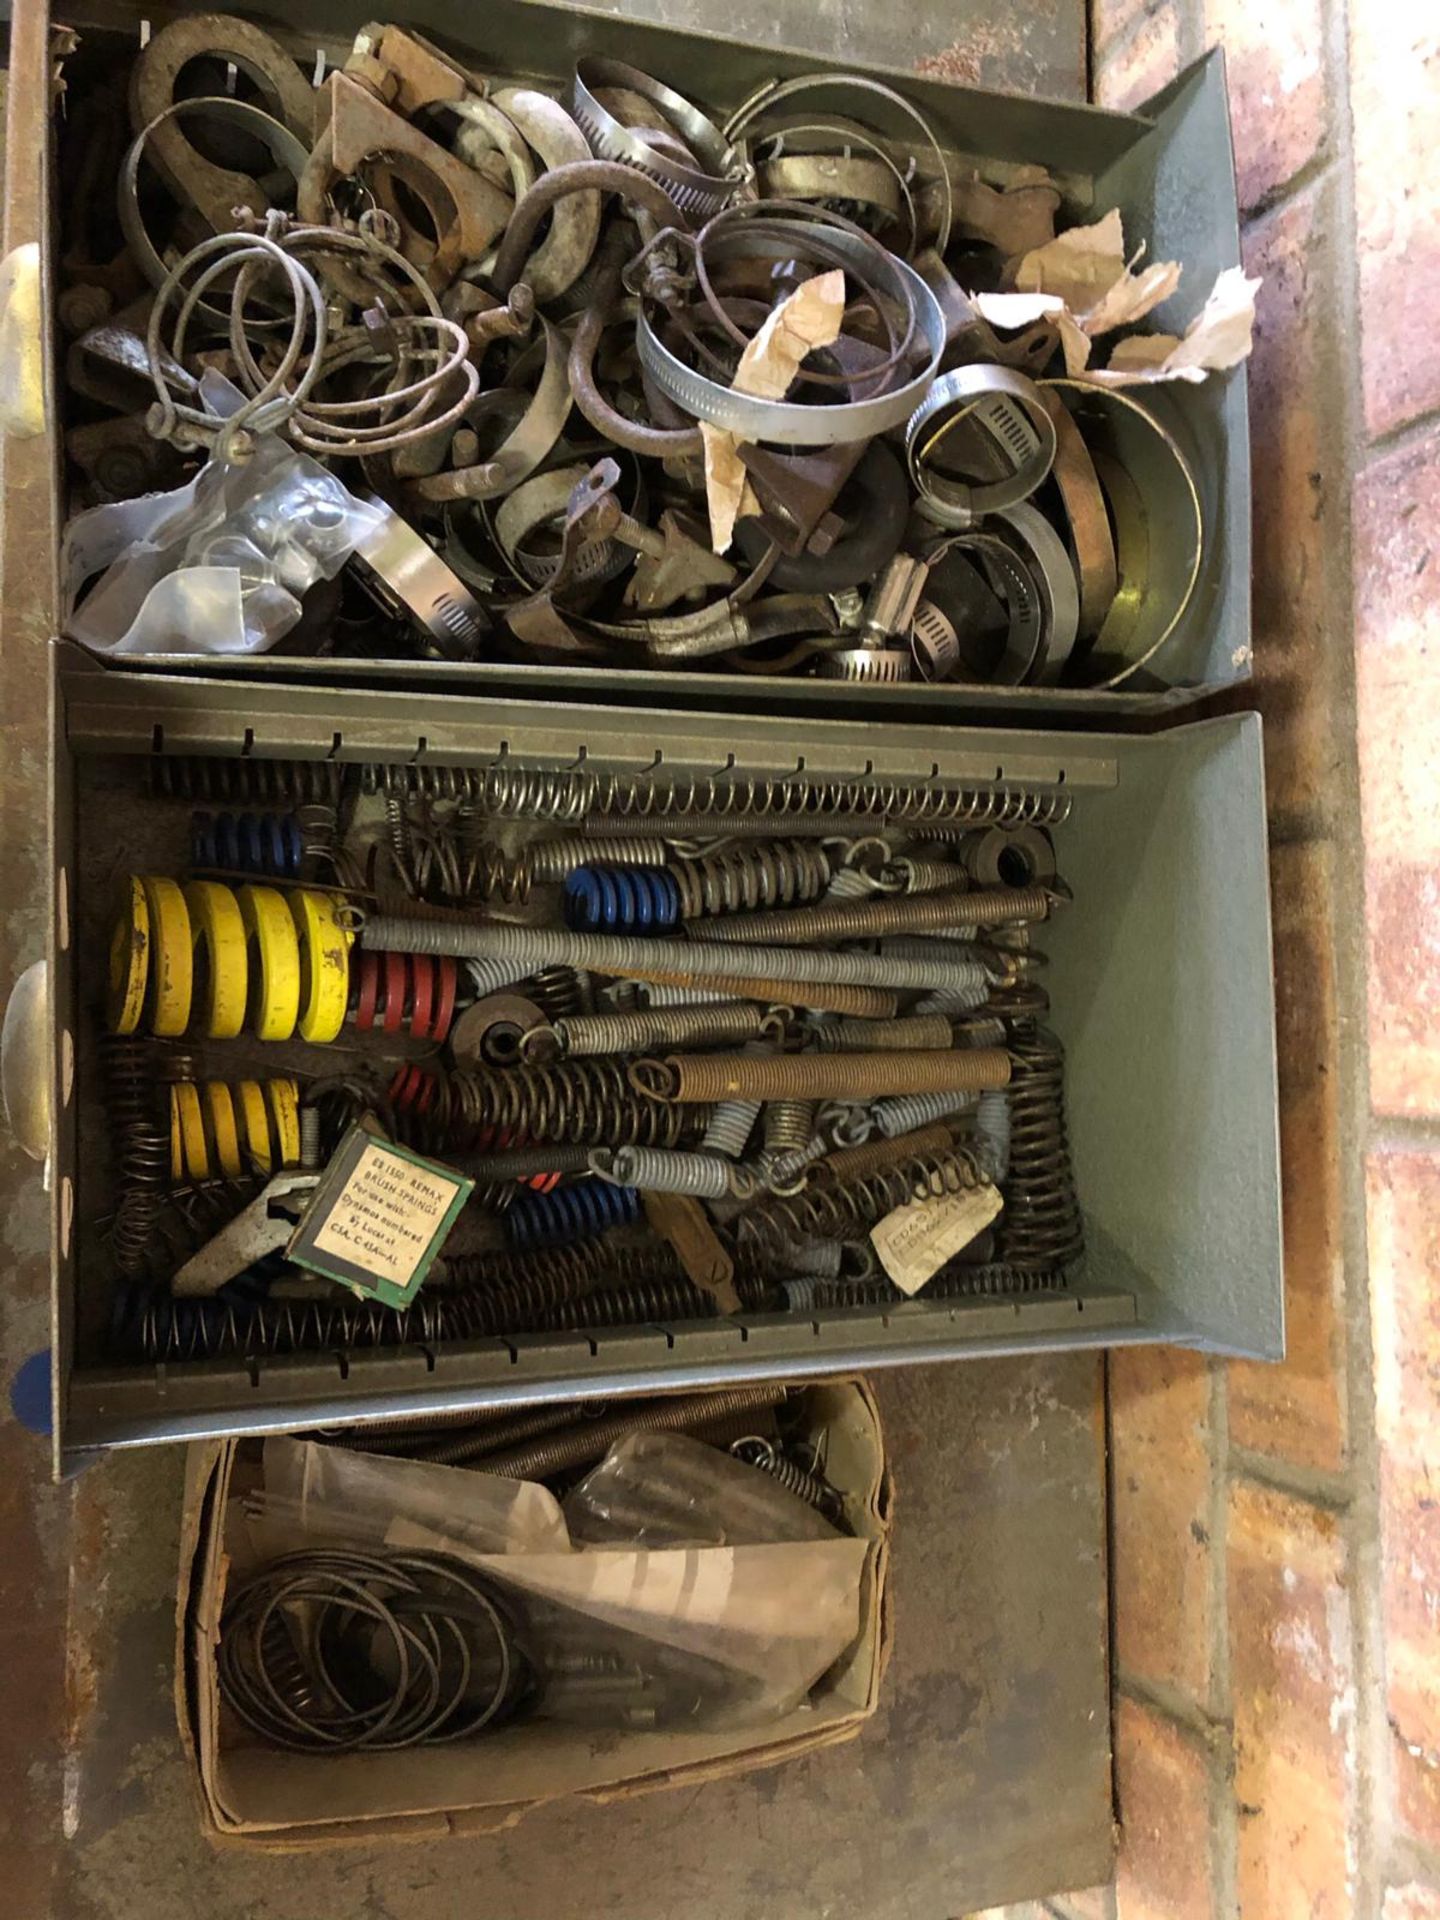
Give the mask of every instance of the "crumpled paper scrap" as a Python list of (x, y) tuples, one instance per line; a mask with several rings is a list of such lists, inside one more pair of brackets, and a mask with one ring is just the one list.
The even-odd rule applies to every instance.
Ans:
[(1116, 387), (1176, 378), (1198, 381), (1209, 371), (1234, 366), (1250, 352), (1258, 280), (1250, 281), (1238, 267), (1221, 272), (1204, 310), (1179, 341), (1174, 335), (1134, 336), (1116, 345), (1106, 370), (1089, 368), (1094, 339), (1124, 326), (1132, 326), (1175, 291), (1183, 272), (1178, 262), (1155, 263), (1139, 271), (1126, 258), (1120, 213), (1113, 210), (1097, 223), (1069, 230), (1023, 258), (1016, 270), (1016, 292), (971, 295), (976, 310), (994, 326), (1017, 330), (1045, 317), (1053, 320), (1059, 332), (1068, 374)]
[[(839, 335), (845, 308), (845, 275), (837, 268), (806, 280), (775, 307), (743, 351), (731, 384), (734, 391), (761, 398), (780, 399), (788, 390), (803, 360), (813, 350), (831, 345)], [(735, 522), (744, 513), (758, 513), (761, 509), (740, 456), (738, 438), (728, 431), (701, 422), (712, 549), (722, 555), (731, 544)]]

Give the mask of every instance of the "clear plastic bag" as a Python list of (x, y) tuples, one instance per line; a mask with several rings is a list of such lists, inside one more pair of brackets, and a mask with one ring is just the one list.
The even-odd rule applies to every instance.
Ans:
[(837, 1531), (814, 1509), (761, 1470), (684, 1434), (636, 1432), (613, 1444), (604, 1460), (565, 1497), (564, 1511), (572, 1539), (582, 1543), (660, 1547), (768, 1544), (837, 1538)]
[[(246, 1498), (252, 1546), (259, 1561), (304, 1548), (349, 1544), (446, 1553), (479, 1568), (513, 1595), (537, 1682), (532, 1710), (544, 1717), (611, 1726), (760, 1724), (794, 1710), (859, 1632), (861, 1582), (870, 1543), (840, 1536), (805, 1509), (821, 1537), (717, 1546), (577, 1547), (570, 1539), (560, 1507), (544, 1487), (484, 1473), (273, 1438), (264, 1444), (264, 1494)], [(713, 1449), (719, 1463), (752, 1473)]]
[[(187, 487), (103, 505), (76, 516), (65, 531), (60, 574), (68, 635), (100, 653), (246, 654), (267, 651), (300, 621), (304, 593), (322, 579), (331, 579), (383, 522), (388, 509), (358, 499), (327, 469), (274, 435), (261, 435), (242, 464), (212, 457)], [(201, 397), (216, 415), (230, 412), (242, 395), (213, 371), (201, 380)], [(101, 576), (83, 601), (80, 590), (97, 575)]]

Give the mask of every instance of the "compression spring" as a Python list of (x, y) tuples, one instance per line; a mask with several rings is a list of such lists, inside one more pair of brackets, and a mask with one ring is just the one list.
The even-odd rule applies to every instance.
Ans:
[(948, 1050), (954, 1042), (950, 1021), (936, 1014), (925, 1017), (904, 1017), (886, 1021), (843, 1019), (835, 1022), (819, 1023), (805, 1029), (805, 1044), (818, 1053), (839, 1053), (878, 1050)]
[(528, 975), (521, 975), (519, 989), (523, 996), (539, 1007), (549, 1021), (580, 1016), (588, 1013), (588, 978), (569, 965), (546, 965)]
[(543, 1315), (536, 1330), (566, 1331), (638, 1324), (654, 1321), (716, 1317), (718, 1310), (714, 1296), (698, 1288), (682, 1275), (668, 1281), (633, 1284), (598, 1291), (559, 1306)]
[(637, 1060), (628, 1069), (629, 1084), (639, 1092), (658, 1101), (678, 1103), (748, 1100), (877, 1098), (882, 1096), (947, 1091), (978, 1091), (1010, 1082), (1010, 1056), (998, 1048), (939, 1052), (878, 1052), (833, 1055), (736, 1053), (700, 1055), (676, 1054)]
[[(759, 913), (722, 919), (706, 930), (706, 938), (726, 943), (766, 945), (776, 943), (857, 939), (938, 928), (1002, 924), (1014, 920), (1044, 920), (1055, 896), (1043, 886), (1011, 889), (984, 889), (970, 893), (942, 892), (875, 898), (837, 905), (817, 904), (783, 912)], [(957, 983), (967, 979), (966, 967), (978, 970), (978, 963), (957, 957)]]
[(455, 1291), (444, 1296), (461, 1317), (508, 1290), (536, 1284), (555, 1290), (555, 1299), (574, 1296), (597, 1287), (620, 1284), (628, 1278), (647, 1281), (673, 1278), (680, 1270), (678, 1259), (668, 1244), (657, 1240), (639, 1241), (621, 1246), (607, 1240), (592, 1240), (523, 1253), (504, 1249), (446, 1257), (441, 1264), (444, 1284)]
[(547, 1036), (565, 1058), (637, 1052), (656, 1046), (685, 1046), (724, 1041), (738, 1042), (762, 1036), (772, 1025), (772, 1016), (765, 1009), (750, 1003), (734, 1002), (700, 1006), (685, 1006), (557, 1020), (549, 1029), (538, 1029), (522, 1043), (522, 1055), (542, 1052)]
[[(952, 1263), (929, 1281), (913, 1303), (924, 1306), (924, 1302), (989, 1297), (1019, 1297), (1037, 1293), (1065, 1290), (1064, 1274), (992, 1262), (973, 1266)], [(909, 1299), (884, 1278), (856, 1280), (817, 1281), (813, 1305), (822, 1308), (907, 1304)]]
[(937, 1121), (891, 1139), (877, 1138), (838, 1148), (817, 1164), (814, 1177), (819, 1183), (833, 1184), (865, 1179), (871, 1174), (894, 1166), (911, 1157), (926, 1154), (946, 1154), (956, 1146), (956, 1130), (951, 1123)]
[(681, 1109), (637, 1094), (628, 1084), (622, 1063), (608, 1059), (586, 1059), (543, 1067), (523, 1066), (502, 1070), (479, 1068), (457, 1070), (449, 1080), (450, 1102), (446, 1146), (474, 1151), (495, 1144), (518, 1146), (536, 1142), (565, 1144), (675, 1146), (688, 1126)]
[(523, 857), (532, 884), (561, 882), (578, 868), (589, 866), (663, 868), (673, 856), (668, 842), (658, 837), (628, 838), (600, 835), (580, 835), (539, 843), (527, 849)]
[(963, 1191), (978, 1185), (981, 1178), (970, 1156), (953, 1149), (949, 1152), (916, 1155), (861, 1179), (839, 1184), (812, 1185), (796, 1196), (766, 1198), (737, 1218), (734, 1224), (736, 1248), (749, 1258), (779, 1254), (788, 1243), (809, 1238), (848, 1239), (896, 1208), (923, 1198)]
[(173, 1298), (163, 1291), (132, 1290), (119, 1301), (115, 1328), (121, 1349), (152, 1361), (184, 1361), (218, 1357), (256, 1357), (308, 1351), (339, 1352), (414, 1344), (431, 1345), (444, 1334), (444, 1303), (421, 1294), (410, 1307), (398, 1310), (378, 1303), (329, 1297), (324, 1300), (254, 1300), (219, 1297)]
[(668, 870), (589, 865), (575, 868), (565, 880), (563, 892), (564, 919), (568, 927), (579, 932), (658, 932), (672, 930), (679, 922), (681, 896), (678, 882)]
[(823, 894), (831, 878), (831, 864), (824, 849), (810, 841), (790, 840), (737, 846), (697, 858), (672, 861), (667, 870), (678, 889), (681, 916), (686, 919), (772, 907), (813, 900)]
[(613, 1190), (621, 1193), (630, 1190), (692, 1195), (699, 1198), (750, 1197), (756, 1190), (756, 1176), (717, 1153), (672, 1151), (637, 1147), (624, 1147), (616, 1149), (597, 1149), (590, 1154), (590, 1167), (604, 1181), (617, 1183)]
[(826, 1156), (829, 1149), (823, 1134), (818, 1133), (800, 1146), (776, 1154), (767, 1161), (764, 1167), (764, 1183), (770, 1192), (785, 1193), (797, 1189), (809, 1167)]
[(757, 1411), (777, 1405), (784, 1397), (784, 1388), (768, 1385), (673, 1397), (652, 1406), (581, 1422), (576, 1427), (539, 1443), (486, 1458), (486, 1471), (514, 1478), (541, 1479), (602, 1458), (614, 1442), (634, 1433), (687, 1431), (701, 1425), (708, 1426), (732, 1414)]
[(788, 1154), (807, 1149), (814, 1136), (817, 1103), (811, 1100), (790, 1098), (772, 1101), (763, 1108), (762, 1136), (764, 1152), (773, 1156)]
[(191, 865), (196, 869), (240, 873), (298, 880), (301, 876), (305, 842), (297, 813), (195, 813), (192, 817)]
[[(912, 825), (1060, 824), (1070, 815), (1070, 794), (998, 784), (986, 787), (816, 778), (800, 775), (776, 778), (725, 775), (672, 779), (571, 769), (529, 769), (506, 763), (483, 770), (454, 770), (464, 780), (466, 797), (479, 799), (488, 813), (513, 817), (546, 817), (574, 822), (590, 814), (628, 818), (711, 815), (829, 820), (840, 815)], [(430, 774), (436, 769), (406, 768), (396, 772)], [(694, 831), (714, 830), (704, 821)]]
[(551, 1247), (598, 1236), (615, 1226), (634, 1223), (641, 1213), (640, 1197), (633, 1183), (610, 1184), (603, 1180), (587, 1179), (551, 1192), (522, 1194), (510, 1207), (505, 1216), (507, 1238), (512, 1249), (523, 1251)]
[(283, 805), (291, 808), (314, 802), (338, 807), (342, 783), (342, 768), (339, 762), (324, 760), (291, 761), (261, 758), (246, 754), (233, 756), (171, 755), (157, 752), (148, 761), (150, 790), (152, 795), (231, 805)]
[(1005, 1209), (999, 1225), (1001, 1259), (1015, 1266), (1057, 1270), (1079, 1258), (1084, 1246), (1083, 1221), (1076, 1193), (1065, 1120), (1063, 1047), (1056, 1036), (1043, 1026), (1027, 1025), (1012, 1036), (1011, 1050), (1015, 1065), (1010, 1095), (1010, 1165), (1004, 1189)]
[(448, 1035), (455, 1009), (458, 974), (457, 962), (449, 956), (434, 958), (426, 954), (379, 951), (369, 948), (355, 957), (353, 1019), (360, 1032), (378, 1028), (388, 1035), (404, 1031), (413, 1039), (443, 1042)]
[(844, 1506), (840, 1496), (820, 1475), (805, 1468), (780, 1450), (766, 1437), (746, 1437), (733, 1444), (729, 1450), (735, 1458), (768, 1475), (782, 1487), (812, 1507), (833, 1524), (841, 1518)]
[(978, 1099), (984, 1099), (990, 1095), (978, 1096), (971, 1092), (927, 1093), (876, 1101), (872, 1109), (872, 1115), (876, 1128), (887, 1139), (892, 1139), (944, 1118), (974, 1109)]
[(170, 1137), (151, 1047), (140, 1040), (110, 1036), (105, 1039), (103, 1056), (106, 1106), (114, 1159), (114, 1176), (118, 1199), (111, 1229), (111, 1247), (120, 1274), (134, 1279), (150, 1271), (157, 1222), (166, 1205), (165, 1192), (170, 1173)]

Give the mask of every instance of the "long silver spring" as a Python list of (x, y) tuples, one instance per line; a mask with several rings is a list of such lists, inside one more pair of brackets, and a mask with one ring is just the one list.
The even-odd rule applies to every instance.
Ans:
[(589, 1169), (603, 1179), (619, 1186), (654, 1192), (691, 1195), (698, 1198), (748, 1198), (758, 1190), (758, 1180), (753, 1172), (718, 1154), (704, 1152), (682, 1152), (640, 1147), (595, 1150), (589, 1157)]

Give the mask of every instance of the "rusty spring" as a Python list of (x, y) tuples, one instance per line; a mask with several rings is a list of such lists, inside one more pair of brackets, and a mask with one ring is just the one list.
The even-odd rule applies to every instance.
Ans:
[(943, 1091), (980, 1091), (1009, 1084), (1010, 1057), (1000, 1049), (775, 1055), (750, 1052), (702, 1055), (675, 1054), (635, 1061), (629, 1068), (629, 1084), (658, 1103), (709, 1103), (732, 1100), (840, 1100)]
[(860, 1178), (840, 1183), (816, 1183), (798, 1195), (769, 1197), (739, 1215), (732, 1225), (737, 1252), (750, 1262), (768, 1257), (781, 1258), (788, 1243), (814, 1238), (849, 1240), (894, 1209), (924, 1197), (964, 1191), (979, 1184), (983, 1178), (970, 1154), (954, 1147), (947, 1152), (916, 1155)]
[(148, 760), (149, 788), (153, 796), (232, 804), (267, 804), (297, 807), (316, 803), (338, 808), (342, 792), (344, 768), (336, 761), (266, 759), (242, 755), (230, 757), (156, 753)]
[(1004, 1188), (1006, 1208), (998, 1224), (1002, 1259), (1013, 1266), (1047, 1271), (1061, 1269), (1078, 1259), (1084, 1250), (1083, 1220), (1076, 1192), (1065, 1117), (1063, 1047), (1052, 1031), (1038, 1024), (1026, 1023), (1015, 1031), (1010, 1042), (1014, 1066), (1010, 1095), (1010, 1165)]
[(731, 847), (698, 858), (669, 860), (667, 869), (679, 887), (681, 916), (684, 920), (816, 900), (824, 893), (832, 877), (829, 857), (820, 845), (802, 840), (781, 840)]
[(691, 1122), (677, 1106), (645, 1098), (629, 1086), (622, 1061), (602, 1058), (560, 1062), (542, 1067), (523, 1065), (503, 1070), (462, 1068), (449, 1075), (445, 1139), (450, 1149), (472, 1150), (496, 1143), (514, 1147), (533, 1142), (598, 1146), (607, 1145), (677, 1146), (689, 1131), (703, 1124), (703, 1115)]

